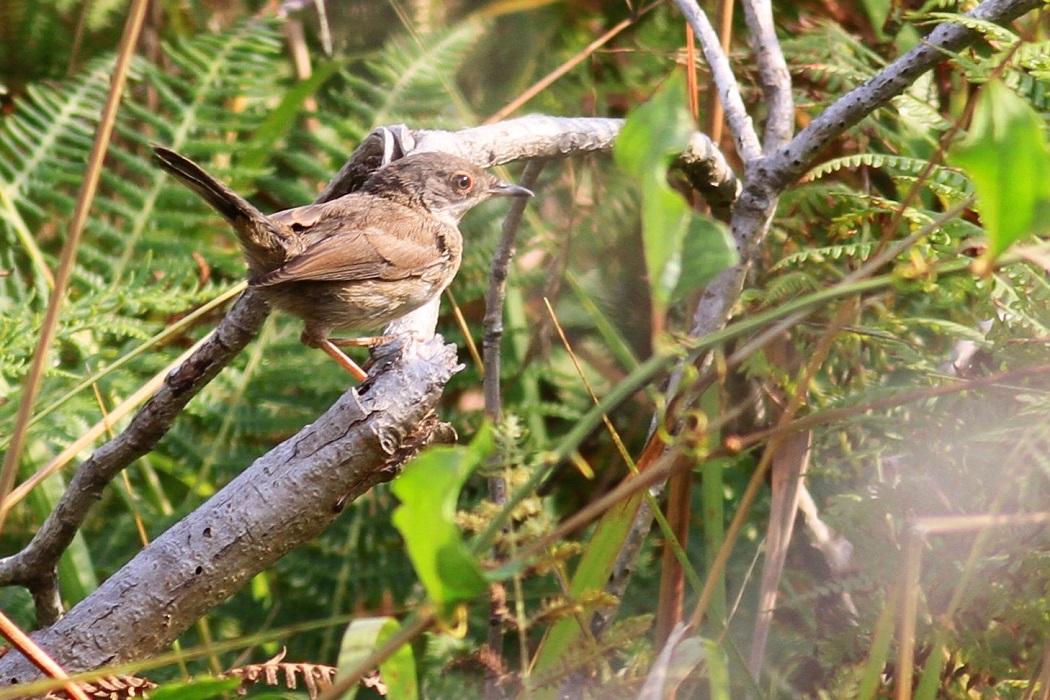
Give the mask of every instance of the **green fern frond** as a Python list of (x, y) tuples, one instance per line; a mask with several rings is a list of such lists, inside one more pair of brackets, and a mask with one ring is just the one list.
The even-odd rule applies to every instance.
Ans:
[(1004, 331), (1009, 331), (1009, 336), (1045, 338), (1050, 337), (1050, 314), (1047, 310), (1050, 306), (1050, 286), (1044, 273), (1027, 265), (1014, 265), (998, 273), (992, 291), (992, 295), (999, 309)]
[(14, 201), (29, 189), (30, 181), (41, 179), (42, 169), (57, 166), (56, 153), (67, 150), (75, 153), (82, 149), (85, 142), (90, 143), (99, 112), (105, 100), (113, 61), (107, 58), (61, 86), (40, 83), (28, 86), (26, 98), (18, 101), (16, 112), (4, 120), (4, 128), (0, 132), (0, 185)]
[[(770, 270), (774, 272), (787, 268), (809, 263), (822, 263), (828, 260), (838, 260), (844, 258), (865, 261), (878, 245), (878, 241), (858, 241), (848, 243), (816, 247), (803, 250), (787, 255), (776, 263)], [(817, 287), (809, 288), (800, 288), (792, 291), (795, 292), (813, 291)], [(778, 277), (770, 283), (777, 284), (785, 277)]]
[(1027, 70), (1035, 72), (1041, 72), (1050, 70), (1050, 40), (1036, 40), (1023, 43), (1013, 52), (1014, 64)]
[(938, 336), (944, 336), (958, 340), (972, 341), (981, 347), (989, 347), (990, 343), (983, 332), (971, 325), (967, 325), (944, 318), (918, 317), (901, 319), (904, 326), (915, 332), (926, 330), (934, 331)]
[[(902, 221), (907, 224), (910, 232), (930, 226), (941, 219), (941, 212), (913, 206), (901, 209), (901, 203), (893, 199), (844, 190), (836, 190), (828, 195), (844, 202), (849, 202), (850, 206), (844, 207), (842, 213), (831, 216), (825, 215), (823, 219), (830, 219), (830, 223), (826, 228), (828, 235), (834, 237), (851, 237), (865, 230), (881, 218), (885, 220), (887, 216), (899, 216)], [(962, 218), (953, 218), (942, 222), (927, 235), (926, 242), (937, 245), (952, 245), (983, 234), (983, 228)]]
[[(981, 84), (994, 77), (1000, 77), (1010, 87), (1034, 106), (1044, 112), (1050, 111), (1050, 86), (1046, 83), (1050, 77), (1050, 42), (1021, 43), (1014, 52), (1013, 45), (1008, 45), (990, 59), (974, 58), (966, 53), (953, 55), (953, 61), (963, 72), (968, 80), (976, 84)], [(1000, 67), (1004, 64), (1008, 67), (1005, 71)]]
[[(132, 76), (156, 94), (158, 106), (149, 109), (137, 99), (128, 99), (118, 118), (117, 135), (108, 157), (115, 167), (105, 169), (85, 241), (83, 259), (107, 265), (110, 280), (123, 278), (131, 260), (148, 249), (158, 252), (171, 237), (157, 237), (142, 245), (143, 236), (157, 220), (162, 191), (177, 186), (149, 161), (147, 147), (153, 141), (188, 151), (192, 158), (204, 150), (198, 146), (236, 136), (244, 139), (265, 115), (265, 100), (284, 71), (275, 68), (284, 62), (275, 28), (262, 22), (250, 22), (225, 35), (209, 35), (168, 47), (167, 52), (177, 70), (137, 62)], [(0, 239), (22, 248), (41, 274), (44, 264), (32, 232), (46, 221), (62, 220), (70, 214), (82, 176), (82, 168), (92, 144), (96, 122), (108, 88), (111, 59), (105, 59), (72, 80), (57, 85), (33, 85), (0, 130)], [(171, 216), (186, 223), (189, 197), (168, 207)], [(185, 240), (169, 251), (184, 256)]]
[(953, 123), (942, 114), (936, 107), (936, 102), (930, 97), (922, 94), (916, 95), (912, 90), (893, 99), (892, 104), (900, 113), (901, 121), (906, 121), (913, 131), (923, 132), (926, 141), (930, 139), (930, 133), (941, 134), (952, 128)]
[(832, 159), (821, 164), (810, 170), (805, 176), (804, 180), (815, 180), (844, 169), (854, 169), (862, 167), (876, 168), (884, 170), (893, 177), (908, 178), (913, 182), (928, 168), (926, 179), (930, 186), (939, 186), (939, 193), (956, 200), (966, 198), (973, 193), (972, 184), (966, 176), (957, 170), (938, 165), (930, 165), (928, 161), (916, 158), (876, 153), (861, 153)]
[[(49, 371), (65, 376), (67, 364), (96, 359), (98, 351), (150, 336), (169, 314), (183, 313), (212, 294), (197, 281), (197, 263), (190, 256), (187, 234), (219, 235), (227, 250), (237, 275), (242, 267), (230, 237), (205, 208), (151, 163), (147, 144), (153, 141), (204, 153), (208, 144), (223, 143), (232, 136), (245, 141), (265, 116), (267, 103), (287, 69), (278, 34), (272, 24), (250, 22), (223, 35), (208, 35), (167, 47), (176, 70), (136, 62), (131, 79), (143, 87), (131, 90), (124, 104), (74, 270), (72, 291), (59, 325), (62, 364)], [(0, 276), (3, 305), (22, 320), (5, 324), (0, 334), (0, 354), (6, 359), (0, 371), (9, 378), (21, 376), (32, 349), (18, 339), (35, 337), (35, 326), (25, 325), (49, 294), (46, 283), (61, 237), (40, 232), (65, 227), (83, 178), (82, 171), (94, 138), (94, 128), (108, 89), (112, 58), (97, 61), (74, 78), (60, 83), (31, 85), (0, 127), (0, 265), (6, 274)], [(153, 107), (147, 107), (147, 90), (158, 97)]]
[(1047, 81), (1050, 77), (1050, 67), (1040, 70), (1038, 74), (1030, 74), (1026, 72), (1015, 70), (1007, 71), (1004, 75), (1004, 82), (1022, 97), (1031, 103), (1038, 109), (1044, 112), (1050, 111), (1050, 86)]
[(79, 185), (79, 172), (93, 136), (94, 125), (105, 99), (112, 60), (96, 62), (81, 74), (61, 85), (39, 84), (28, 86), (26, 96), (17, 102), (14, 113), (5, 118), (0, 129), (0, 241), (6, 249), (19, 252), (7, 260), (9, 270), (23, 271), (34, 278), (32, 285), (8, 288), (21, 299), (29, 288), (43, 296), (47, 294), (46, 281), (50, 275), (49, 268), (34, 232), (49, 216), (56, 203), (64, 211), (70, 211), (72, 197), (57, 198), (56, 185), (61, 182), (74, 182)]

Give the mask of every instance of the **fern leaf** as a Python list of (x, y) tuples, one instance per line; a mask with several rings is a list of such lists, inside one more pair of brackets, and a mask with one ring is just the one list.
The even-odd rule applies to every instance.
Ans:
[(973, 193), (972, 184), (967, 177), (957, 170), (938, 165), (933, 165), (923, 159), (875, 153), (861, 153), (832, 159), (816, 166), (805, 175), (805, 180), (815, 180), (843, 169), (853, 169), (863, 167), (880, 169), (895, 177), (911, 177), (912, 181), (928, 169), (927, 180), (943, 188), (942, 193), (955, 199), (964, 199)]

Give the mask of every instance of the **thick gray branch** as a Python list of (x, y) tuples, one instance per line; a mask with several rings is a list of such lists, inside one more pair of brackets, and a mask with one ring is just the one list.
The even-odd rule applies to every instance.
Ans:
[(453, 131), (427, 130), (414, 130), (402, 124), (378, 128), (366, 137), (317, 200), (328, 201), (354, 190), (382, 163), (416, 152), (440, 151), (460, 156), (482, 167), (486, 167), (521, 160), (558, 157), (586, 152), (610, 150), (622, 126), (622, 120), (601, 118), (569, 118), (535, 115)]
[[(495, 423), (502, 418), (501, 388), (501, 343), (503, 335), (503, 317), (507, 278), (516, 248), (516, 239), (528, 200), (520, 197), (513, 202), (503, 224), (500, 238), (492, 260), (489, 281), (485, 294), (485, 312), (483, 320), (483, 390), (486, 416)], [(490, 653), (502, 657), (504, 622), (502, 612), (506, 604), (506, 583), (500, 582), (490, 586), (490, 609), (488, 647)], [(488, 477), (489, 500), (498, 507), (505, 503), (507, 484), (501, 473)], [(543, 158), (528, 161), (520, 180), (522, 187), (533, 188), (546, 162)], [(500, 674), (495, 669), (486, 668), (485, 698), (502, 698), (504, 693), (499, 689)], [(500, 555), (494, 548), (493, 552), (499, 561)]]
[[(426, 442), (429, 436), (412, 434), (414, 427), (426, 421), (456, 367), (456, 350), (436, 337), (426, 342), (410, 341), (386, 346), (387, 355), (377, 358), (377, 371), (360, 389), (351, 389), (315, 422), (262, 457), (206, 503), (162, 535), (53, 626), (33, 636), (70, 673), (150, 656), (174, 640), (201, 616), (242, 587), (255, 574), (321, 532), (339, 516), (339, 506), (396, 475), (407, 443)], [(20, 683), (36, 677), (39, 673), (15, 651), (0, 658), (0, 685)]]

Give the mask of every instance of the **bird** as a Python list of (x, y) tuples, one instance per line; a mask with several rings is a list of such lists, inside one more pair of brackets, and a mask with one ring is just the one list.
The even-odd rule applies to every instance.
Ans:
[(377, 169), (357, 191), (323, 203), (306, 205), (266, 215), (190, 159), (162, 146), (153, 145), (154, 161), (233, 225), (248, 267), (249, 285), (275, 307), (305, 321), (301, 342), (323, 350), (361, 382), (367, 377), (363, 370), (340, 350), (339, 346), (374, 346), (388, 339), (382, 337), (330, 338), (332, 331), (375, 331), (432, 300), (450, 284), (461, 264), (463, 240), (458, 224), (465, 212), (493, 197), (532, 197), (532, 190), (506, 182), (461, 157), (436, 151), (406, 155)]

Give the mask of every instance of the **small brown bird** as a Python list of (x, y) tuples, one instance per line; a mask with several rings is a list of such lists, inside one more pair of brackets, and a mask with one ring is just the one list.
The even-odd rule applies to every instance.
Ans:
[(427, 303), (447, 287), (460, 267), (463, 241), (457, 222), (474, 206), (494, 196), (533, 196), (531, 190), (504, 182), (462, 158), (442, 153), (424, 153), (406, 156), (377, 170), (358, 191), (324, 203), (303, 206), (267, 216), (193, 162), (169, 149), (154, 146), (156, 162), (204, 200), (234, 227), (249, 267), (249, 286), (257, 288), (272, 305), (305, 320), (302, 343), (323, 349), (361, 381), (367, 375), (336, 346), (374, 346), (384, 338), (330, 339), (332, 331), (369, 331), (377, 329)]

